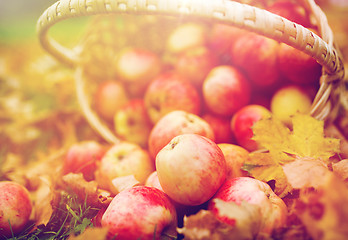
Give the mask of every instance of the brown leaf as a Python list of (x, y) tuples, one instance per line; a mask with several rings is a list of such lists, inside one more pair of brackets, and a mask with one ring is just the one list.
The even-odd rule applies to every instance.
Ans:
[(68, 240), (105, 240), (107, 235), (108, 229), (106, 228), (88, 228), (81, 234), (77, 236), (72, 236), (74, 235), (69, 236)]
[(348, 159), (344, 159), (336, 163), (333, 163), (332, 166), (333, 171), (340, 179), (344, 181), (348, 181)]

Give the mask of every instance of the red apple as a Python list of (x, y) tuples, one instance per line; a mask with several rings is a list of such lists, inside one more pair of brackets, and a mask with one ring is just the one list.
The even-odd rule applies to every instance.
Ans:
[(154, 171), (154, 163), (147, 152), (138, 145), (132, 143), (126, 142), (121, 142), (112, 146), (105, 154), (101, 160), (98, 170), (99, 183), (102, 188), (110, 189), (112, 185), (112, 180), (116, 178), (121, 177), (132, 175), (134, 176), (136, 180), (143, 184), (148, 176)]
[(187, 79), (191, 82), (197, 87), (201, 88), (203, 82), (210, 70), (218, 64), (218, 60), (216, 56), (210, 51), (205, 47), (197, 47), (186, 51), (180, 54), (176, 60), (174, 68), (177, 73)]
[(279, 43), (276, 41), (254, 33), (248, 32), (242, 36), (237, 39), (232, 45), (230, 52), (231, 60), (233, 65), (242, 69), (245, 73), (250, 81), (258, 87), (262, 87), (266, 88), (271, 86), (277, 83), (279, 79), (279, 75), (277, 57), (279, 49)]
[(108, 239), (131, 240), (136, 240), (140, 239), (145, 240), (161, 239), (168, 238), (168, 236), (176, 237), (177, 235), (176, 229), (177, 225), (177, 220), (176, 211), (171, 201), (165, 193), (157, 188), (144, 186), (138, 186), (123, 191), (116, 195), (106, 210), (102, 217), (101, 223), (102, 227), (108, 228)]
[(146, 147), (149, 135), (152, 128), (152, 123), (148, 116), (143, 99), (132, 99), (117, 111), (114, 117), (114, 126), (116, 135), (121, 139), (127, 141), (137, 144), (144, 148)]
[(236, 219), (231, 219), (221, 214), (215, 204), (215, 199), (220, 199), (226, 202), (233, 202), (239, 205), (244, 201), (257, 206), (260, 210), (261, 217), (258, 232), (260, 237), (270, 236), (272, 230), (285, 226), (287, 215), (287, 207), (282, 199), (275, 194), (269, 186), (269, 185), (259, 180), (248, 177), (237, 177), (226, 180), (219, 190), (209, 202), (208, 209), (212, 211), (216, 216), (217, 218), (226, 223), (234, 226), (236, 223)]
[(95, 141), (82, 141), (84, 142), (79, 142), (72, 145), (68, 150), (63, 163), (62, 172), (63, 174), (74, 173), (82, 173), (84, 177), (87, 181), (93, 180), (95, 177), (94, 175), (97, 168), (97, 162), (99, 162), (104, 155), (106, 151), (106, 147), (102, 145)]
[(26, 226), (29, 220), (30, 215), (32, 210), (32, 204), (28, 190), (23, 186), (15, 182), (9, 181), (0, 181), (0, 238), (8, 238), (12, 237), (12, 233), (17, 234), (21, 232)]
[(225, 143), (222, 143), (218, 144), (219, 147), (222, 151), (224, 155), (226, 162), (226, 179), (228, 179), (236, 177), (247, 176), (247, 172), (246, 172), (241, 169), (244, 163), (249, 157), (249, 153), (247, 150), (240, 146), (232, 144)]
[(162, 191), (163, 191), (163, 190), (160, 184), (158, 177), (157, 171), (155, 171), (151, 173), (148, 177), (145, 182), (145, 186), (154, 187)]
[(294, 83), (303, 85), (308, 84), (319, 84), (321, 73), (321, 65), (313, 58), (305, 53), (290, 46), (281, 42), (278, 54), (278, 63), (279, 69), (282, 75), (289, 80)]
[(159, 180), (164, 192), (168, 194), (170, 198), (179, 203), (185, 205), (191, 205), (193, 206), (202, 204), (211, 198), (225, 180), (226, 168), (226, 163), (221, 149), (211, 140), (205, 137), (195, 134), (184, 134), (175, 137), (157, 154), (156, 161), (156, 167)]
[(98, 86), (93, 100), (94, 106), (97, 112), (103, 119), (107, 121), (112, 122), (115, 114), (118, 109), (126, 103), (128, 102), (128, 96), (126, 91), (124, 87), (121, 82), (113, 80), (108, 80), (103, 82)]
[(213, 130), (215, 138), (215, 142), (218, 143), (231, 143), (233, 140), (233, 135), (230, 126), (230, 120), (232, 120), (228, 117), (225, 117), (209, 113), (205, 113), (202, 117), (211, 127)]
[(297, 3), (293, 1), (289, 0), (279, 0), (268, 6), (266, 10), (283, 17), (289, 20), (298, 24), (300, 24), (307, 28), (312, 26), (311, 25), (309, 15), (307, 11), (304, 7)]
[(273, 115), (287, 125), (290, 126), (292, 121), (291, 118), (294, 114), (299, 113), (309, 113), (312, 104), (312, 100), (308, 93), (304, 89), (299, 86), (295, 85), (288, 85), (277, 90), (274, 94), (271, 100), (271, 111)]
[(158, 55), (146, 49), (138, 48), (126, 48), (121, 51), (117, 58), (115, 66), (119, 78), (124, 82), (127, 89), (132, 95), (137, 96), (142, 96), (145, 91), (147, 84), (155, 77), (160, 73), (161, 69), (161, 61)]
[(245, 105), (249, 103), (251, 91), (249, 83), (246, 77), (237, 69), (231, 66), (226, 65), (222, 65), (212, 69), (204, 81), (202, 90), (203, 92), (204, 100), (210, 111), (214, 112), (213, 113), (225, 116), (232, 116), (233, 113)]
[(151, 131), (148, 142), (148, 146), (149, 152), (152, 158), (155, 159), (158, 152), (164, 147), (176, 136), (186, 133), (193, 133), (201, 135), (206, 137), (212, 140), (215, 140), (213, 129), (211, 127), (207, 122), (198, 116), (194, 114), (179, 110), (177, 110), (169, 113), (164, 116), (156, 123)]
[(197, 115), (200, 113), (201, 103), (200, 97), (198, 92), (194, 86), (187, 80), (180, 76), (176, 75), (172, 73), (167, 73), (160, 76), (151, 82), (146, 91), (144, 98), (146, 108), (149, 116), (152, 122), (155, 123), (162, 117), (166, 114), (174, 110), (181, 110), (189, 112)]
[(260, 105), (256, 105), (248, 105), (242, 108), (233, 115), (231, 122), (231, 128), (237, 142), (241, 146), (249, 151), (253, 151), (259, 149), (260, 146), (253, 140), (251, 139), (253, 136), (252, 126), (253, 126), (255, 122), (259, 121), (261, 119), (267, 118), (271, 116), (271, 111)]

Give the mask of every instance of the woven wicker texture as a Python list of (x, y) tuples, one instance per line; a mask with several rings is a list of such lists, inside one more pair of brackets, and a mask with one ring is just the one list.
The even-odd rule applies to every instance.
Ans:
[[(102, 123), (88, 105), (88, 98), (83, 86), (83, 69), (87, 61), (90, 68), (97, 67), (98, 61), (91, 65), (91, 57), (87, 57), (83, 49), (87, 46), (92, 46), (91, 42), (93, 38), (87, 37), (80, 45), (73, 49), (69, 49), (59, 44), (48, 35), (48, 30), (55, 24), (66, 19), (84, 16), (97, 15), (119, 16), (124, 15), (154, 15), (197, 18), (231, 25), (254, 32), (287, 44), (306, 53), (316, 59), (323, 67), (322, 75), (320, 81), (320, 87), (312, 104), (311, 115), (319, 119), (327, 120), (337, 111), (342, 81), (344, 74), (344, 69), (340, 54), (334, 46), (333, 34), (328, 23), (325, 15), (313, 0), (301, 0), (302, 5), (311, 12), (317, 23), (321, 37), (302, 26), (272, 13), (256, 7), (227, 0), (209, 0), (205, 1), (197, 0), (60, 0), (47, 9), (40, 17), (37, 24), (37, 32), (41, 43), (44, 49), (61, 61), (77, 69), (76, 79), (78, 99), (87, 118), (94, 127), (100, 132), (103, 137), (112, 142), (119, 141)], [(107, 49), (116, 49), (117, 41), (103, 42), (102, 49), (97, 47), (91, 51), (96, 51), (92, 58), (110, 60), (112, 52)], [(96, 35), (101, 32), (111, 34), (111, 29), (116, 27), (106, 20), (106, 27), (101, 26)], [(93, 22), (89, 31), (86, 36), (93, 36)], [(118, 39), (111, 35), (103, 39)], [(112, 73), (112, 69), (106, 72)], [(101, 61), (99, 64), (105, 65)]]

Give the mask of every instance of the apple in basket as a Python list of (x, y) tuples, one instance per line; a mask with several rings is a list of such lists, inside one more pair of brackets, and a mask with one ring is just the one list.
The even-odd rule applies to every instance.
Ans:
[(192, 133), (201, 135), (206, 137), (214, 141), (215, 139), (213, 130), (207, 122), (197, 115), (180, 110), (176, 110), (169, 113), (162, 117), (153, 127), (149, 136), (148, 145), (149, 152), (152, 158), (155, 159), (158, 152), (164, 147), (175, 137), (182, 134), (187, 133)]
[(250, 99), (251, 92), (250, 85), (247, 79), (243, 73), (236, 68), (228, 65), (221, 65), (212, 69), (204, 81), (202, 89), (204, 101), (210, 111), (216, 114), (224, 116), (231, 116), (239, 109), (249, 103)]
[(176, 202), (185, 205), (193, 206), (202, 204), (209, 200), (216, 192), (225, 180), (226, 164), (224, 156), (221, 150), (216, 143), (209, 139), (200, 135), (194, 134), (183, 134), (173, 138), (157, 155), (156, 160), (156, 168), (160, 184), (165, 193)]
[(252, 104), (253, 105), (248, 105), (242, 108), (234, 114), (231, 120), (231, 128), (235, 138), (238, 144), (249, 151), (253, 151), (259, 148), (258, 144), (252, 139), (253, 135), (252, 127), (254, 123), (262, 119), (267, 118), (271, 116), (271, 112), (266, 108), (260, 105)]
[(200, 113), (201, 105), (201, 100), (198, 92), (196, 88), (186, 79), (176, 74), (172, 73), (164, 73), (152, 81), (149, 85), (145, 93), (144, 100), (147, 111), (152, 123), (155, 123), (162, 117), (166, 114), (174, 110), (181, 110), (189, 112), (197, 115)]
[(242, 69), (252, 84), (256, 85), (257, 87), (268, 88), (278, 83), (279, 79), (279, 75), (277, 57), (279, 49), (279, 43), (274, 40), (260, 35), (252, 32), (247, 32), (234, 41), (230, 50), (230, 55), (232, 63), (235, 66)]
[(152, 128), (152, 124), (148, 116), (143, 99), (136, 98), (131, 100), (119, 109), (116, 113), (114, 117), (114, 127), (116, 135), (121, 139), (127, 141), (137, 144), (144, 148), (146, 147), (149, 135)]
[(131, 94), (135, 96), (142, 96), (145, 90), (148, 83), (160, 73), (161, 69), (161, 61), (158, 55), (151, 51), (146, 49), (130, 47), (123, 49), (117, 57), (115, 65), (116, 69), (116, 73), (120, 80), (123, 81), (128, 91)]
[(295, 85), (289, 85), (281, 88), (276, 91), (273, 96), (271, 100), (271, 111), (275, 117), (276, 117), (284, 123), (289, 126), (291, 126), (291, 116), (297, 113), (309, 113), (312, 104), (312, 100), (310, 96), (307, 91), (303, 88), (299, 86)]
[(93, 106), (96, 111), (104, 120), (112, 123), (115, 114), (118, 109), (122, 106), (129, 101), (128, 95), (122, 83), (118, 81), (114, 80), (106, 80), (99, 84), (95, 93), (93, 100)]
[(0, 181), (0, 238), (3, 239), (11, 238), (12, 234), (17, 234), (24, 230), (29, 220), (31, 214), (32, 208), (32, 204), (30, 198), (29, 192), (25, 187), (18, 183), (10, 181)]
[(66, 154), (63, 162), (62, 171), (63, 174), (72, 173), (82, 173), (84, 177), (87, 181), (93, 180), (95, 177), (95, 172), (97, 168), (97, 164), (101, 159), (104, 155), (106, 151), (106, 147), (95, 141), (83, 141), (74, 144), (70, 146)]
[(208, 209), (212, 211), (217, 218), (226, 223), (234, 226), (236, 223), (236, 219), (230, 219), (229, 217), (223, 216), (215, 205), (215, 199), (219, 199), (228, 202), (233, 202), (239, 205), (244, 201), (245, 201), (258, 207), (261, 215), (260, 221), (258, 225), (260, 229), (253, 229), (261, 236), (266, 236), (272, 233), (272, 230), (279, 228), (285, 225), (287, 216), (287, 207), (282, 199), (274, 193), (268, 184), (256, 179), (248, 177), (239, 177), (226, 180), (219, 190), (209, 202)]
[(163, 239), (171, 239), (177, 236), (176, 228), (177, 226), (177, 221), (176, 210), (173, 204), (167, 195), (162, 191), (154, 187), (142, 186), (138, 186), (124, 190), (115, 196), (107, 208), (101, 219), (101, 226), (108, 228), (107, 239), (132, 240), (140, 239), (144, 240)]
[(121, 142), (117, 143), (110, 147), (101, 160), (97, 171), (96, 178), (101, 187), (105, 189), (112, 189), (112, 180), (119, 177), (123, 177), (133, 175), (136, 180), (143, 184), (149, 175), (155, 170), (154, 165), (154, 161), (150, 157), (147, 151), (143, 149), (138, 145), (133, 143), (127, 142)]

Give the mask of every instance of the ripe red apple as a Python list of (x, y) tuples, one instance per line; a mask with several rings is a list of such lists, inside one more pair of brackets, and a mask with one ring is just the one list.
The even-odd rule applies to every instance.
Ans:
[(254, 140), (250, 139), (253, 137), (252, 125), (253, 126), (255, 122), (259, 121), (261, 119), (267, 118), (271, 116), (271, 112), (263, 106), (254, 104), (252, 105), (248, 105), (242, 108), (233, 115), (231, 122), (231, 128), (237, 142), (241, 146), (249, 151), (253, 151), (259, 148), (258, 144)]
[(231, 143), (233, 140), (233, 135), (230, 126), (230, 117), (225, 117), (209, 113), (205, 113), (202, 117), (211, 127), (213, 130), (215, 138), (215, 142), (218, 143)]
[(232, 116), (233, 113), (248, 103), (250, 99), (251, 89), (248, 81), (244, 74), (237, 69), (231, 66), (226, 65), (222, 65), (212, 69), (204, 81), (202, 90), (205, 102), (211, 112), (221, 115), (226, 116)]
[(247, 172), (246, 172), (241, 169), (244, 163), (248, 158), (249, 156), (249, 152), (245, 149), (242, 147), (238, 145), (225, 143), (222, 143), (218, 144), (219, 147), (222, 151), (224, 155), (226, 162), (226, 179), (237, 177), (247, 176)]
[(272, 114), (284, 123), (290, 127), (292, 122), (291, 118), (294, 114), (299, 113), (309, 113), (312, 104), (312, 100), (308, 93), (306, 90), (296, 85), (289, 85), (281, 88), (276, 91), (273, 96), (271, 100), (271, 110)]
[(301, 5), (293, 1), (289, 0), (279, 0), (268, 6), (266, 10), (283, 17), (289, 20), (298, 24), (300, 24), (307, 28), (312, 26), (311, 25), (309, 15), (306, 9)]
[(287, 207), (282, 199), (275, 194), (269, 186), (268, 184), (253, 178), (247, 177), (238, 177), (226, 180), (219, 190), (209, 202), (208, 209), (212, 211), (216, 216), (217, 218), (226, 223), (235, 226), (235, 219), (229, 219), (228, 217), (220, 215), (218, 208), (216, 208), (214, 200), (216, 199), (220, 199), (226, 202), (233, 202), (239, 205), (244, 201), (257, 206), (260, 208), (261, 217), (258, 231), (260, 236), (268, 235), (269, 237), (273, 230), (285, 226), (287, 215)]
[(152, 125), (151, 121), (148, 116), (143, 99), (132, 99), (127, 103), (120, 108), (116, 113), (114, 117), (114, 127), (116, 135), (121, 139), (127, 141), (137, 144), (144, 148), (147, 147), (148, 138), (151, 130), (152, 129)]
[(93, 180), (95, 177), (95, 172), (97, 168), (97, 162), (99, 162), (104, 155), (106, 151), (106, 147), (95, 141), (82, 141), (84, 142), (79, 142), (72, 145), (68, 150), (63, 162), (62, 172), (63, 174), (74, 173), (82, 173), (84, 177), (87, 181)]
[(187, 22), (180, 25), (173, 30), (169, 35), (166, 44), (166, 50), (170, 53), (178, 54), (190, 49), (197, 47), (205, 46), (206, 42), (206, 31), (205, 27), (201, 24), (194, 22)]
[(101, 223), (102, 227), (108, 228), (108, 239), (131, 240), (136, 240), (140, 239), (144, 240), (163, 239), (168, 236), (176, 237), (177, 235), (176, 229), (177, 225), (177, 219), (175, 207), (171, 201), (165, 193), (157, 188), (144, 186), (138, 186), (123, 191), (116, 195), (106, 210), (102, 217)]
[(205, 137), (195, 134), (185, 134), (174, 137), (157, 155), (156, 160), (156, 167), (159, 180), (164, 191), (172, 199), (180, 204), (193, 206), (202, 204), (211, 198), (225, 180), (226, 168), (226, 163), (221, 149), (211, 140)]
[(30, 215), (32, 210), (32, 204), (28, 190), (23, 186), (15, 182), (9, 181), (0, 181), (0, 238), (7, 237), (9, 238), (12, 237), (12, 233), (17, 234), (21, 232), (26, 226), (29, 220)]
[(278, 83), (279, 77), (278, 65), (277, 57), (279, 49), (279, 43), (272, 39), (253, 33), (249, 32), (239, 37), (232, 45), (230, 52), (231, 60), (233, 65), (244, 70), (245, 73), (250, 81), (258, 87), (262, 87), (266, 88)]
[(166, 114), (174, 110), (183, 110), (197, 115), (200, 113), (201, 103), (200, 97), (198, 92), (194, 86), (187, 80), (182, 77), (172, 73), (167, 73), (160, 76), (151, 82), (146, 91), (144, 98), (146, 108), (149, 116), (152, 122), (155, 123), (162, 117)]
[(205, 47), (197, 47), (186, 51), (180, 54), (176, 59), (174, 67), (176, 72), (180, 75), (187, 79), (200, 89), (202, 85), (205, 78), (211, 69), (217, 65), (218, 61), (217, 56), (210, 51)]
[(132, 143), (126, 142), (121, 142), (112, 146), (105, 154), (101, 160), (98, 170), (99, 184), (106, 189), (110, 189), (111, 183), (113, 179), (126, 176), (133, 175), (137, 181), (143, 184), (148, 176), (155, 170), (153, 161), (150, 157), (147, 151), (143, 149), (138, 145)]
[(101, 83), (97, 88), (93, 101), (94, 107), (99, 115), (106, 121), (112, 122), (115, 114), (118, 109), (129, 101), (128, 96), (126, 91), (124, 87), (121, 82), (114, 80), (108, 80)]
[(278, 63), (279, 69), (282, 75), (289, 80), (294, 83), (303, 85), (308, 84), (319, 84), (319, 80), (321, 75), (321, 65), (313, 58), (305, 53), (290, 46), (281, 42), (278, 54)]
[(152, 158), (155, 159), (158, 152), (164, 147), (176, 136), (186, 133), (193, 133), (201, 135), (206, 137), (214, 141), (215, 139), (213, 130), (209, 124), (204, 120), (200, 117), (194, 114), (179, 110), (177, 110), (169, 113), (162, 117), (153, 127), (149, 136), (148, 145), (149, 152)]
[(126, 48), (121, 51), (117, 58), (115, 65), (117, 74), (120, 79), (124, 82), (127, 89), (133, 96), (142, 96), (145, 91), (147, 84), (155, 77), (160, 73), (162, 67), (161, 61), (158, 55), (151, 51), (146, 49), (138, 48)]

